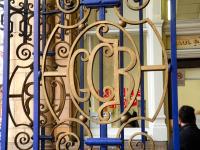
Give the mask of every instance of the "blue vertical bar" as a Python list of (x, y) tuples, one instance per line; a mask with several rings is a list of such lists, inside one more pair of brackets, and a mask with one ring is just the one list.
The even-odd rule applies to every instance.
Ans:
[[(43, 138), (45, 139), (41, 139), (41, 150), (45, 150), (45, 140), (47, 139)], [(45, 133), (46, 135), (45, 131), (45, 127), (42, 127), (41, 130), (41, 136), (45, 137)]]
[[(120, 111), (123, 112), (124, 110), (124, 78), (121, 74), (120, 77), (120, 82), (119, 80), (120, 84)], [(124, 37), (123, 37), (124, 35), (122, 31), (120, 29), (119, 45), (122, 46), (124, 45)], [(120, 65), (119, 63), (120, 68), (123, 68), (124, 66), (124, 56), (123, 52), (120, 52)], [(122, 144), (120, 148), (122, 150), (124, 150), (124, 128), (121, 133), (121, 136)], [(123, 1), (121, 1), (120, 10), (119, 10), (121, 15), (123, 16)]]
[(173, 126), (173, 142), (174, 150), (178, 150), (180, 149), (179, 140), (179, 134), (178, 117), (178, 106), (177, 83), (177, 59), (176, 42), (176, 0), (171, 0), (171, 21), (170, 25), (171, 35), (171, 66), (171, 80), (172, 88), (171, 86), (172, 96), (172, 108)]
[(28, 0), (24, 0), (24, 5), (23, 3), (24, 11), (23, 15), (24, 23), (24, 29), (23, 33), (24, 31), (23, 42), (26, 43), (27, 43), (28, 33), (28, 10), (29, 12), (28, 8), (29, 10), (28, 6), (29, 8), (28, 4)]
[[(61, 16), (61, 25), (64, 25), (65, 17), (65, 15), (62, 11)], [(62, 29), (61, 27), (61, 40), (64, 40), (64, 35), (65, 37), (64, 31), (63, 27)], [(64, 0), (61, 1), (61, 5), (64, 9), (65, 3), (64, 5)]]
[(33, 150), (39, 150), (39, 143), (40, 131), (40, 127), (39, 123), (40, 117), (39, 113), (40, 113), (39, 107), (40, 101), (40, 82), (39, 78), (40, 72), (39, 74), (40, 68), (39, 69), (40, 63), (40, 0), (34, 0), (34, 113), (33, 136)]
[[(47, 40), (46, 35), (46, 14), (44, 14), (46, 11), (46, 0), (42, 0), (42, 13), (43, 11), (42, 15), (43, 13), (42, 18), (42, 50), (43, 52), (46, 45), (46, 38)], [(41, 139), (41, 150), (45, 150), (45, 143), (46, 139), (44, 138), (45, 139)], [(42, 127), (41, 130), (41, 135), (44, 136), (45, 136), (46, 132), (45, 134), (45, 127)]]
[[(103, 96), (103, 49), (101, 49), (99, 53), (99, 94), (102, 98)], [(103, 138), (107, 138), (107, 125), (100, 125), (100, 137)], [(105, 20), (105, 9), (104, 7), (100, 7), (99, 10), (99, 20)], [(101, 146), (101, 150), (107, 150), (107, 146)]]
[(2, 120), (1, 145), (1, 150), (7, 150), (8, 134), (8, 114), (9, 96), (9, 78), (10, 60), (10, 1), (8, 0), (4, 0), (4, 44), (3, 61), (3, 93), (2, 110)]
[[(80, 59), (80, 89), (83, 89), (84, 87), (84, 63), (81, 58), (85, 57), (84, 56), (83, 52), (82, 54), (81, 52)], [(81, 142), (80, 146), (80, 150), (84, 150), (84, 130), (82, 126), (80, 126), (80, 142)], [(84, 13), (83, 6), (81, 6), (80, 9), (80, 18), (81, 20), (84, 16)], [(80, 40), (80, 48), (84, 48), (84, 39), (83, 36)], [(84, 104), (82, 103), (80, 103), (80, 107), (83, 111), (84, 108)], [(84, 97), (84, 93), (82, 91), (80, 94), (81, 99), (82, 98)]]
[[(143, 24), (141, 24), (139, 25), (140, 39), (140, 43), (139, 41), (140, 49), (140, 59), (141, 65), (144, 65), (144, 39), (143, 28)], [(142, 71), (141, 76), (141, 88), (140, 86), (141, 94), (141, 116), (145, 117), (145, 107), (144, 92), (144, 74)], [(143, 119), (141, 122), (141, 132), (145, 132), (145, 122)], [(143, 20), (143, 9), (142, 9), (140, 10), (139, 11), (139, 20)], [(140, 0), (139, 3), (140, 7), (143, 3), (143, 0)], [(145, 143), (145, 139), (143, 135), (142, 138), (142, 142)]]
[(46, 14), (44, 14), (46, 11), (46, 0), (43, 0), (42, 3), (42, 13), (43, 11), (42, 20), (42, 52), (44, 50), (46, 43), (46, 38), (47, 40), (46, 35)]

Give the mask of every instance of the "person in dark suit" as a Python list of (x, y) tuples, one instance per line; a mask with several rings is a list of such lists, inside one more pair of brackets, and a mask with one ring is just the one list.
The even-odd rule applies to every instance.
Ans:
[[(135, 120), (129, 123), (130, 127), (134, 127), (135, 128), (139, 127), (139, 125), (138, 120)], [(129, 111), (127, 114), (128, 118), (132, 118), (137, 117), (137, 112), (135, 111), (133, 111), (133, 113), (131, 115)]]
[(179, 110), (179, 117), (180, 133), (180, 150), (200, 150), (200, 131), (197, 126), (196, 123), (195, 111), (193, 107), (184, 105)]

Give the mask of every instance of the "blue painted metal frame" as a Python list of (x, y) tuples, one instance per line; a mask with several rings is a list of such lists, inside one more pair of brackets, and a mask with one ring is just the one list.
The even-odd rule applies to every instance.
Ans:
[(96, 8), (105, 7), (103, 8), (108, 7), (119, 6), (121, 2), (121, 0), (81, 0), (81, 4), (87, 7), (94, 8)]
[[(84, 63), (81, 58), (85, 57), (84, 56), (84, 53), (81, 53), (80, 58), (80, 89), (83, 89), (84, 87), (84, 76), (85, 78), (84, 73)], [(80, 150), (84, 150), (84, 129), (81, 125), (80, 128)], [(80, 18), (81, 20), (84, 16), (84, 13), (83, 6), (81, 6), (80, 11)], [(84, 48), (84, 39), (83, 36), (80, 40), (80, 48)], [(80, 107), (83, 111), (84, 107), (84, 104), (82, 103), (80, 103)], [(80, 94), (81, 99), (82, 98), (84, 98), (84, 94), (82, 91)]]
[(123, 143), (123, 141), (119, 138), (89, 138), (88, 140), (87, 138), (86, 144), (90, 146), (105, 146), (103, 147), (111, 146), (122, 145)]
[(8, 138), (8, 114), (9, 96), (9, 78), (10, 60), (10, 1), (8, 0), (4, 0), (4, 45), (3, 62), (3, 93), (2, 110), (2, 130), (1, 135), (2, 139), (1, 144), (1, 150), (7, 150)]
[[(119, 80), (120, 84), (120, 109), (122, 113), (124, 110), (124, 78), (121, 74), (120, 78), (120, 82)], [(123, 37), (124, 35), (122, 31), (120, 29), (119, 40), (119, 44), (120, 46), (124, 46), (124, 37)], [(124, 53), (122, 52), (120, 52), (120, 65), (119, 63), (120, 68), (123, 68), (124, 66)], [(121, 133), (121, 139), (122, 143), (120, 148), (122, 149), (120, 150), (124, 150), (124, 128)], [(121, 3), (120, 7), (120, 11), (119, 9), (121, 15), (123, 16), (123, 3)]]
[[(62, 11), (61, 16), (61, 25), (64, 25), (65, 21), (65, 15)], [(65, 29), (61, 28), (61, 40), (64, 40), (65, 38), (64, 30)], [(64, 5), (64, 0), (61, 1), (61, 6), (64, 7), (65, 3)]]
[[(144, 35), (143, 24), (140, 24), (139, 27), (139, 35), (140, 43), (139, 41), (140, 53), (140, 61), (141, 65), (144, 65)], [(141, 84), (140, 88), (141, 92), (141, 116), (145, 117), (145, 107), (144, 92), (144, 72), (142, 72), (141, 75)], [(145, 121), (143, 120), (141, 120), (141, 132), (145, 132)], [(139, 10), (139, 20), (143, 20), (143, 9), (141, 10)], [(145, 138), (146, 137), (142, 136), (142, 141), (145, 146)], [(140, 6), (142, 6), (143, 2), (143, 0), (140, 0), (139, 3)]]
[(40, 135), (41, 143), (41, 150), (45, 150), (45, 144), (46, 138), (45, 133), (46, 135), (45, 130), (45, 128), (43, 126), (41, 129), (41, 137)]
[[(46, 15), (42, 13), (42, 55), (44, 50), (46, 43)], [(46, 0), (43, 0), (42, 3), (42, 12), (46, 12)]]
[(25, 30), (23, 40), (24, 43), (27, 43), (27, 39), (28, 35), (27, 37), (28, 31), (27, 33), (28, 27), (28, 1), (26, 0), (24, 0), (24, 32)]
[(179, 150), (180, 148), (179, 134), (178, 117), (178, 99), (177, 90), (178, 92), (177, 85), (177, 58), (176, 41), (176, 0), (171, 0), (171, 24), (170, 22), (171, 30), (171, 81), (172, 85), (171, 89), (172, 95), (172, 108), (173, 126), (173, 142), (174, 150)]
[(40, 70), (40, 0), (34, 0), (34, 36), (34, 113), (33, 136), (33, 150), (37, 150), (39, 149), (40, 141), (39, 143), (40, 135), (40, 126), (39, 122), (40, 118), (40, 106), (39, 108), (40, 102), (40, 76), (39, 78)]
[[(45, 48), (45, 45), (46, 45), (46, 39), (47, 37), (46, 37), (46, 15), (45, 14), (42, 14), (42, 51), (40, 51), (40, 56), (43, 55), (43, 52)], [(41, 138), (42, 136), (45, 136), (45, 127), (43, 127), (41, 128), (41, 137), (40, 138), (41, 138), (41, 150), (45, 150), (45, 141), (46, 141), (46, 138)], [(46, 12), (46, 0), (42, 0), (42, 12)], [(54, 56), (52, 53), (48, 53), (51, 54), (53, 56)], [(53, 51), (52, 51), (53, 52)], [(54, 53), (55, 53), (55, 52)]]
[[(102, 48), (99, 52), (99, 94), (102, 98), (103, 96), (103, 50)], [(100, 125), (100, 137), (103, 138), (107, 138), (107, 125)], [(105, 20), (105, 7), (99, 7), (99, 20)], [(101, 146), (101, 150), (107, 150), (107, 146)]]

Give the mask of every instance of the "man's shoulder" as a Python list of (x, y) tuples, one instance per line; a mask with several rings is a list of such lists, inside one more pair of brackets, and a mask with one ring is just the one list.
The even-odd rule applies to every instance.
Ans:
[(185, 136), (187, 135), (187, 137), (191, 137), (189, 135), (193, 136), (196, 135), (200, 136), (200, 130), (197, 126), (193, 125), (188, 125), (184, 127), (182, 127), (182, 129), (180, 131), (180, 135)]

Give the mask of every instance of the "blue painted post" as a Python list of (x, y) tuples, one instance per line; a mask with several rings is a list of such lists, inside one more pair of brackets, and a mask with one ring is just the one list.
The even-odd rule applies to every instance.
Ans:
[(34, 0), (34, 116), (33, 133), (33, 150), (39, 150), (39, 144), (40, 130), (40, 126), (39, 122), (40, 118), (40, 111), (39, 107), (40, 103), (40, 81), (39, 77), (40, 73), (39, 74), (40, 68), (40, 0)]
[[(46, 13), (45, 15), (46, 9), (46, 0), (42, 0), (42, 13), (43, 11), (42, 16), (42, 55), (44, 50), (44, 49), (46, 45), (46, 38), (47, 40), (46, 33)], [(46, 140), (47, 139), (43, 138), (41, 140), (41, 150), (45, 150), (45, 144)], [(41, 136), (45, 136), (46, 132), (45, 134), (45, 127), (42, 127), (41, 130)]]
[[(45, 150), (45, 143), (46, 139), (44, 138), (41, 138), (41, 150)], [(44, 136), (45, 137), (45, 127), (42, 127), (41, 130), (41, 136), (43, 137)]]
[(171, 89), (172, 93), (172, 108), (173, 126), (173, 142), (174, 150), (178, 150), (180, 149), (179, 140), (179, 134), (178, 117), (178, 106), (177, 83), (177, 59), (176, 42), (176, 0), (171, 0), (171, 21), (170, 25), (171, 33), (171, 68), (171, 81), (172, 85)]
[(28, 33), (28, 10), (29, 12), (28, 8), (29, 10), (28, 6), (29, 8), (28, 4), (28, 0), (24, 0), (24, 5), (23, 3), (24, 10), (24, 14), (23, 12), (24, 16), (23, 14), (24, 22), (24, 29), (23, 33), (24, 31), (23, 42), (26, 43), (27, 43), (27, 39), (28, 35), (27, 37)]
[[(140, 59), (141, 65), (144, 65), (144, 39), (143, 28), (143, 24), (141, 24), (139, 25), (140, 39), (140, 43), (139, 41), (140, 49)], [(143, 116), (144, 118), (145, 114), (145, 107), (144, 92), (144, 74), (142, 71), (141, 76), (141, 88), (140, 86), (141, 94), (141, 116)], [(141, 132), (145, 132), (145, 122), (143, 119), (141, 122)], [(143, 9), (142, 9), (140, 10), (139, 11), (139, 20), (143, 20)], [(145, 139), (143, 135), (142, 137), (142, 141), (145, 145)], [(140, 0), (139, 3), (140, 7), (143, 3), (143, 0)]]
[[(80, 89), (83, 89), (84, 87), (84, 63), (81, 59), (82, 57), (83, 59), (84, 55), (82, 52), (80, 56)], [(84, 150), (84, 129), (81, 125), (80, 127), (80, 142), (81, 142), (80, 146), (80, 150)], [(80, 18), (81, 20), (84, 16), (84, 13), (83, 6), (81, 6), (80, 11)], [(84, 39), (83, 36), (80, 40), (80, 48), (84, 48)], [(80, 103), (80, 107), (83, 111), (84, 107), (84, 104), (82, 103)], [(81, 99), (82, 98), (84, 97), (84, 93), (82, 91), (80, 94)]]
[[(99, 94), (102, 98), (103, 96), (103, 49), (101, 49), (99, 53)], [(107, 136), (107, 125), (100, 125), (100, 137), (102, 138), (106, 138)], [(99, 10), (99, 20), (105, 20), (105, 9), (104, 7), (100, 7)], [(107, 150), (107, 146), (101, 146), (101, 150)]]
[(2, 110), (2, 125), (1, 140), (2, 138), (1, 145), (1, 150), (7, 150), (8, 136), (8, 114), (9, 96), (9, 78), (10, 60), (10, 1), (8, 0), (4, 0), (4, 44), (3, 61), (3, 93)]
[[(124, 110), (124, 78), (121, 74), (120, 77), (120, 109), (122, 113)], [(123, 52), (120, 52), (120, 65), (119, 63), (120, 68), (123, 68), (124, 66), (124, 56)], [(123, 37), (124, 35), (122, 31), (120, 29), (120, 34), (119, 45), (122, 46), (124, 45), (124, 37)], [(122, 144), (120, 149), (123, 150), (124, 150), (124, 130), (122, 130), (121, 135)], [(120, 13), (123, 17), (123, 1), (120, 6)]]
[[(61, 16), (61, 25), (64, 25), (65, 17), (65, 15), (62, 11)], [(61, 32), (61, 40), (64, 40), (65, 34), (64, 33), (64, 29), (62, 27)], [(61, 6), (64, 8), (65, 5), (64, 0), (61, 1)]]
[(42, 50), (43, 52), (46, 45), (46, 38), (47, 40), (46, 35), (46, 14), (43, 12), (46, 12), (46, 0), (43, 0), (42, 3), (42, 13), (43, 11), (42, 18)]

